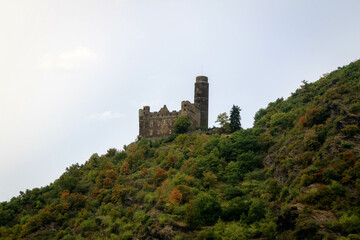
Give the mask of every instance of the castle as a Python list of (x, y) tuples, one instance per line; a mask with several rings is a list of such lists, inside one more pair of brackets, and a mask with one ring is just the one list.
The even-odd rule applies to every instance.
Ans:
[(165, 104), (158, 112), (150, 112), (150, 106), (145, 106), (139, 110), (139, 137), (145, 137), (149, 138), (156, 137), (164, 137), (173, 134), (173, 125), (176, 119), (180, 116), (187, 116), (189, 119), (193, 127), (201, 127), (208, 128), (208, 105), (209, 87), (208, 78), (205, 76), (197, 76), (196, 79), (194, 93), (194, 104), (189, 101), (181, 101), (181, 111), (174, 111), (170, 112)]

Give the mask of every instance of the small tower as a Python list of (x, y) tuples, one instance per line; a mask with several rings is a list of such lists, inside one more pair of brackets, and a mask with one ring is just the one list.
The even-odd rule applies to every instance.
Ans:
[(196, 79), (195, 86), (194, 99), (194, 103), (196, 107), (200, 110), (200, 127), (208, 127), (208, 104), (209, 88), (208, 77), (204, 76), (197, 76)]

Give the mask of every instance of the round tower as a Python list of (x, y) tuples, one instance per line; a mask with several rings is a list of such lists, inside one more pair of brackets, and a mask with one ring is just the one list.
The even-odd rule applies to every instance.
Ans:
[(200, 109), (200, 127), (208, 127), (208, 104), (209, 88), (208, 77), (204, 76), (197, 76), (196, 79), (195, 86), (194, 99), (194, 103), (196, 107)]

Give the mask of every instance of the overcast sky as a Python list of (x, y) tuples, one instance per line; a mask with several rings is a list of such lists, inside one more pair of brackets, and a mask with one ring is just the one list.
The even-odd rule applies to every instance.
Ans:
[(244, 128), (252, 127), (254, 112), (280, 97), (286, 98), (300, 86), (302, 80), (315, 81), (322, 75), (359, 58), (360, 54), (360, 0), (316, 0), (283, 0), (244, 1), (238, 0), (0, 0), (0, 201), (5, 201), (25, 190), (47, 185), (59, 177), (67, 167), (77, 162), (82, 164), (94, 153), (104, 154), (111, 146), (119, 149), (135, 140), (138, 133), (138, 110), (144, 105), (149, 105), (152, 111), (157, 111), (165, 104), (172, 110), (179, 110), (182, 99), (193, 101), (195, 76), (202, 74), (208, 76), (210, 85), (209, 126), (214, 126), (217, 114), (229, 111), (233, 103), (241, 107), (242, 124)]

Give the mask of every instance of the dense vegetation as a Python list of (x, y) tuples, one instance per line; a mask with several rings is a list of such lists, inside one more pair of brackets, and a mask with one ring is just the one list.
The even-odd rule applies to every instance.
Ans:
[(9, 201), (0, 204), (0, 239), (7, 239), (215, 239), (360, 239), (360, 161), (359, 157), (360, 89), (360, 60), (324, 76), (315, 83), (305, 83), (287, 99), (278, 99), (256, 113), (254, 127), (250, 129), (241, 129), (231, 134), (185, 134), (173, 135), (167, 139), (150, 141), (144, 138), (125, 147), (122, 151), (111, 149), (104, 155), (93, 154), (84, 165), (73, 164), (58, 180), (46, 187), (27, 190)]

